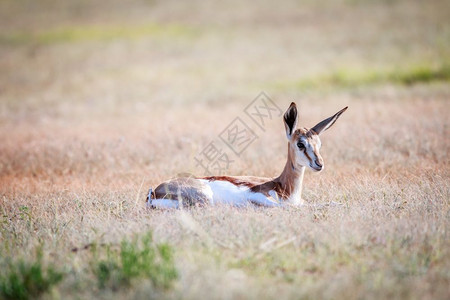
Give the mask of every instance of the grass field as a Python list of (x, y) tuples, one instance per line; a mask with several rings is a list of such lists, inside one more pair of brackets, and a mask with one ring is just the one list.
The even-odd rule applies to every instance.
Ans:
[[(104, 1), (2, 0), (0, 10), (0, 299), (23, 299), (40, 297), (52, 299), (149, 299), (450, 299), (450, 121), (450, 3), (446, 1), (374, 1), (366, 0), (258, 2), (242, 1)], [(219, 134), (237, 117), (243, 118), (259, 137), (238, 157), (225, 148), (233, 159), (226, 174), (275, 177), (282, 171), (286, 157), (286, 138), (281, 117), (272, 117), (262, 130), (246, 117), (244, 110), (262, 90), (284, 111), (293, 100), (300, 106), (300, 126), (311, 126), (348, 105), (349, 109), (321, 139), (325, 170), (319, 174), (306, 171), (304, 197), (310, 205), (300, 208), (272, 209), (213, 207), (174, 211), (146, 210), (145, 199), (148, 188), (183, 172), (205, 175), (194, 159), (212, 140), (220, 144)], [(330, 201), (339, 202), (342, 206), (326, 206)]]

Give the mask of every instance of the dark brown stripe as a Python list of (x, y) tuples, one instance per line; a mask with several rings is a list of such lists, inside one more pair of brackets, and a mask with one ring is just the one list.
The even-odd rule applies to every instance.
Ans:
[(246, 181), (240, 180), (240, 179), (228, 176), (210, 176), (208, 177), (203, 177), (200, 179), (204, 179), (210, 181), (226, 181), (232, 183), (233, 185), (240, 186), (246, 186), (250, 188), (254, 187), (256, 184)]
[(308, 154), (306, 149), (305, 147), (304, 153), (305, 155), (308, 159), (310, 163), (312, 163), (312, 159), (311, 158)]

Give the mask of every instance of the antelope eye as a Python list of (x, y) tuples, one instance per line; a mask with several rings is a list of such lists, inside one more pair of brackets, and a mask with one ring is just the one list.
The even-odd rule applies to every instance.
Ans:
[(301, 142), (298, 142), (297, 145), (299, 149), (305, 149), (305, 145)]

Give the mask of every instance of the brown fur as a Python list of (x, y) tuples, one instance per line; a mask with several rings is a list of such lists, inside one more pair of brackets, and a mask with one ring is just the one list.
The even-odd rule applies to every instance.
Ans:
[(251, 188), (256, 185), (256, 183), (252, 181), (243, 179), (238, 177), (230, 176), (211, 176), (207, 177), (203, 177), (199, 179), (204, 179), (210, 181), (227, 181), (237, 186), (246, 186), (250, 188)]
[(176, 178), (159, 185), (154, 191), (153, 194), (154, 199), (164, 199), (179, 200), (179, 195), (184, 195), (183, 200), (188, 202), (182, 204), (186, 205), (203, 204), (209, 202), (205, 195), (201, 192), (203, 188), (203, 184), (195, 178), (191, 177), (182, 177), (180, 178)]
[(282, 173), (278, 177), (274, 179), (259, 185), (257, 185), (251, 188), (251, 191), (256, 192), (262, 193), (267, 196), (270, 191), (273, 190), (277, 193), (280, 199), (285, 199), (289, 198), (295, 187), (295, 183), (298, 178), (299, 174), (294, 170), (293, 155), (292, 151), (288, 143), (288, 158)]

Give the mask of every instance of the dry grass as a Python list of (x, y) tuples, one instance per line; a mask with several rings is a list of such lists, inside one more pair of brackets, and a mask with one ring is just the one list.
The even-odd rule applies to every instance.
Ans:
[[(44, 264), (58, 266), (65, 278), (44, 296), (52, 298), (177, 298), (196, 299), (275, 298), (378, 299), (383, 298), (444, 299), (450, 298), (449, 121), (450, 114), (448, 77), (403, 86), (386, 77), (375, 85), (364, 81), (370, 74), (357, 73), (350, 84), (330, 90), (326, 81), (322, 87), (319, 76), (339, 70), (410, 70), (410, 65), (423, 65), (438, 69), (448, 64), (450, 21), (448, 1), (381, 1), (288, 2), (274, 7), (271, 1), (256, 4), (221, 3), (137, 1), (104, 5), (98, 1), (46, 1), (37, 5), (32, 1), (1, 1), (0, 7), (0, 274), (9, 260), (32, 260), (37, 248), (42, 247)], [(320, 174), (306, 173), (304, 198), (314, 205), (299, 209), (241, 209), (214, 207), (184, 211), (149, 211), (143, 206), (147, 189), (183, 171), (202, 175), (193, 158), (237, 116), (245, 117), (243, 109), (263, 89), (284, 110), (293, 99), (300, 105), (300, 125), (309, 126), (347, 105), (351, 107), (322, 139), (326, 169)], [(122, 240), (143, 235), (152, 230), (155, 242), (172, 244), (179, 276), (172, 288), (165, 290), (156, 289), (149, 280), (135, 281), (120, 290), (98, 288), (91, 267), (93, 255), (87, 244), (118, 246)], [(264, 132), (253, 126), (259, 137), (230, 167), (228, 174), (275, 176), (283, 169), (286, 147), (283, 124), (279, 118), (268, 123)], [(314, 89), (304, 92), (302, 88), (288, 83), (314, 81)], [(322, 206), (331, 201), (342, 202), (343, 206)]]

